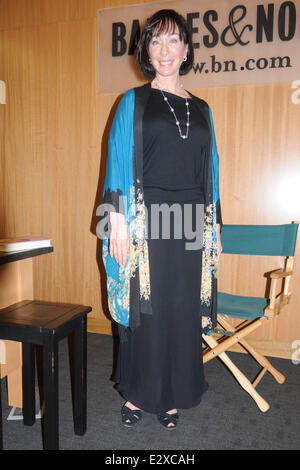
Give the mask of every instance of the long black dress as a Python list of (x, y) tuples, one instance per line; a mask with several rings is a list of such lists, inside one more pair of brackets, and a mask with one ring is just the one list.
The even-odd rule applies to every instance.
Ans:
[[(127, 332), (127, 341), (120, 343), (117, 368), (114, 380), (117, 384), (117, 388), (124, 398), (148, 413), (157, 413), (175, 408), (180, 409), (192, 408), (198, 405), (204, 392), (208, 387), (204, 377), (202, 354), (200, 296), (202, 260), (202, 249), (186, 250), (186, 242), (192, 241), (184, 235), (184, 215), (181, 221), (171, 215), (170, 220), (170, 237), (164, 240), (161, 223), (158, 238), (151, 238), (151, 205), (164, 203), (171, 207), (174, 203), (178, 204), (184, 214), (185, 204), (191, 207), (193, 232), (198, 222), (196, 208), (197, 204), (203, 203), (202, 189), (209, 150), (209, 130), (204, 117), (200, 114), (192, 97), (189, 98), (190, 118), (189, 136), (186, 140), (181, 138), (173, 115), (160, 90), (153, 89), (144, 114), (143, 121), (144, 196), (148, 216), (148, 239), (151, 289), (152, 314), (141, 313), (141, 324), (136, 330)], [(182, 134), (186, 133), (186, 100), (172, 93), (164, 92), (175, 112), (181, 126)], [(178, 238), (178, 231), (181, 225), (182, 238)]]

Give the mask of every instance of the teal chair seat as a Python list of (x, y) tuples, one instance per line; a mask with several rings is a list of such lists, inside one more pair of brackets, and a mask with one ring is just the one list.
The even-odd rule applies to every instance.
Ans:
[(255, 297), (251, 297), (228, 294), (229, 293), (218, 292), (218, 314), (224, 315), (232, 317), (248, 319), (253, 319), (265, 316), (264, 309), (269, 305), (269, 300), (265, 298)]

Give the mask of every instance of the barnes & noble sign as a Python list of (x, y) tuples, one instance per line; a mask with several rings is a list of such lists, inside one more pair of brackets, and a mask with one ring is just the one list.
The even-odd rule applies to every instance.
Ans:
[(194, 62), (191, 72), (182, 78), (185, 87), (190, 88), (283, 82), (290, 82), (300, 78), (300, 42), (299, 19), (300, 1), (275, 1), (271, 2), (250, 0), (241, 2), (235, 2), (231, 0), (187, 0), (183, 1), (165, 1), (98, 10), (98, 92), (121, 92), (129, 88), (146, 82), (135, 62), (136, 45), (147, 18), (159, 9), (172, 8), (182, 14), (190, 24), (193, 34)]

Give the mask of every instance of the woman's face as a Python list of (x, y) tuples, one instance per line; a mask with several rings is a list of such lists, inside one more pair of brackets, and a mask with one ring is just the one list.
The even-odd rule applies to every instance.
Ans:
[(183, 60), (187, 53), (188, 49), (188, 45), (185, 45), (183, 40), (180, 40), (178, 26), (176, 25), (173, 33), (165, 31), (157, 35), (155, 31), (154, 32), (150, 42), (148, 52), (156, 73), (156, 76), (159, 80), (159, 76), (167, 77), (168, 76), (179, 74), (179, 70)]

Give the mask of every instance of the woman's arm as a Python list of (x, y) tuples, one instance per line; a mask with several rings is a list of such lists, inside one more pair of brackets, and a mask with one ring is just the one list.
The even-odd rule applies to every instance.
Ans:
[(129, 239), (127, 226), (124, 215), (120, 213), (114, 212), (110, 212), (111, 233), (110, 235), (109, 250), (110, 256), (115, 258), (116, 262), (119, 264), (125, 264), (127, 260), (129, 253)]
[(223, 224), (221, 211), (221, 207), (219, 191), (219, 158), (216, 141), (213, 122), (212, 113), (209, 106), (209, 111), (211, 124), (212, 134), (212, 159), (213, 179), (212, 177), (213, 183), (213, 188), (214, 200), (216, 203), (216, 231), (217, 239), (218, 259), (222, 251), (221, 236), (221, 232)]
[(109, 251), (110, 255), (119, 264), (125, 264), (127, 260), (129, 252), (129, 239), (127, 223), (125, 217), (129, 183), (131, 177), (128, 173), (128, 168), (132, 167), (128, 159), (132, 158), (132, 148), (131, 137), (133, 126), (134, 101), (135, 97), (133, 89), (129, 89), (123, 96), (118, 106), (109, 135), (108, 146), (108, 152), (105, 183), (103, 193), (103, 202), (106, 206), (109, 217)]

